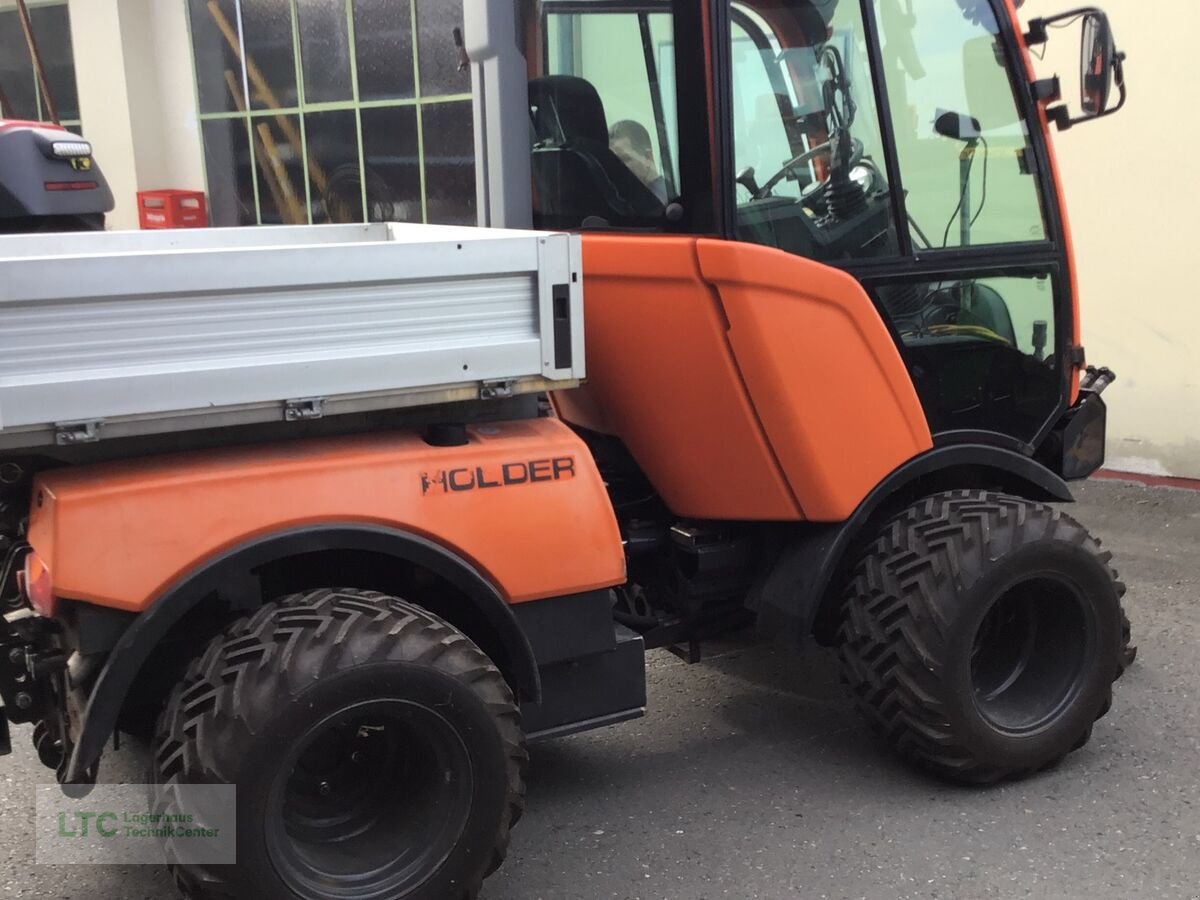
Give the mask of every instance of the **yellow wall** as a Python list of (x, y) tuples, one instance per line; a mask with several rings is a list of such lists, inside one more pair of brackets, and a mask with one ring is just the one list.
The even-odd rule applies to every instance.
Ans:
[[(1200, 206), (1200, 178), (1189, 155), (1200, 134), (1193, 111), (1200, 107), (1200, 78), (1196, 73), (1195, 35), (1200, 33), (1200, 4), (1170, 3), (1170, 16), (1148, 15), (1145, 0), (1105, 0), (1119, 47), (1129, 55), (1126, 68), (1130, 89), (1129, 105), (1114, 117), (1056, 135), (1077, 252), (1085, 344), (1090, 363), (1110, 366), (1120, 379), (1104, 396), (1110, 408), (1108, 468), (1200, 478), (1200, 295), (1190, 277), (1200, 261), (1195, 235)], [(1079, 30), (1056, 31), (1041, 74), (1060, 73), (1066, 90), (1076, 90)], [(1053, 14), (1079, 5), (1065, 0), (1029, 0), (1021, 11), (1024, 18)]]

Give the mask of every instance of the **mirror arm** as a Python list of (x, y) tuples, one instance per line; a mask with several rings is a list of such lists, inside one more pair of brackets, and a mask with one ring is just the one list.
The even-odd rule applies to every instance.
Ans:
[(1036, 46), (1047, 43), (1049, 39), (1048, 28), (1057, 23), (1091, 14), (1103, 14), (1102, 10), (1096, 7), (1082, 7), (1053, 16), (1031, 19), (1028, 24), (1029, 28), (1028, 32), (1023, 36), (1027, 46)]
[(1048, 121), (1056, 126), (1059, 131), (1065, 131), (1070, 129), (1076, 124), (1092, 120), (1086, 117), (1076, 118), (1071, 118), (1069, 109), (1065, 104), (1047, 109), (1047, 113)]
[[(1123, 64), (1127, 54), (1117, 52), (1116, 57), (1115, 82), (1119, 92), (1119, 100), (1113, 107), (1100, 114), (1092, 116), (1071, 117), (1069, 109), (1065, 104), (1048, 108), (1046, 112), (1049, 122), (1053, 124), (1061, 131), (1066, 131), (1076, 125), (1092, 122), (1116, 114), (1126, 105), (1128, 95), (1126, 82), (1124, 77)], [(1061, 98), (1061, 90), (1055, 95), (1044, 98), (1039, 95), (1039, 86), (1045, 82), (1035, 82), (1031, 86), (1036, 100), (1046, 99), (1053, 103)], [(1058, 77), (1044, 81), (1053, 81), (1057, 89)]]
[(1054, 103), (1062, 100), (1061, 81), (1058, 75), (1032, 82), (1030, 87), (1033, 98), (1036, 103)]

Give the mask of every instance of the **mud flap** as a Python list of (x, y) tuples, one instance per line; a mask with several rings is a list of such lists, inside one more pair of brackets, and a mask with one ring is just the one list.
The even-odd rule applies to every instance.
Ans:
[(1107, 415), (1106, 406), (1099, 393), (1083, 392), (1083, 398), (1071, 413), (1062, 435), (1061, 475), (1067, 480), (1079, 480), (1087, 478), (1104, 465), (1105, 457)]

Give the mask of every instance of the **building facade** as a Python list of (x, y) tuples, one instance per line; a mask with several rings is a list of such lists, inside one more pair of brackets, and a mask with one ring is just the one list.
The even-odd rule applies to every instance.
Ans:
[[(397, 220), (472, 223), (476, 220), (470, 75), (461, 68), (454, 33), (463, 24), (459, 0), (26, 0), (60, 122), (81, 131), (92, 141), (118, 200), (112, 227), (136, 227), (135, 192), (169, 186), (207, 192), (212, 225), (224, 226)], [(12, 0), (0, 0), (0, 85), (9, 118), (49, 118)]]
[(469, 72), (461, 69), (453, 32), (461, 26), (461, 3), (432, 0), (188, 0), (189, 28), (197, 82), (197, 107), (214, 222), (221, 224), (298, 224), (387, 220), (473, 223), (475, 218), (471, 88)]

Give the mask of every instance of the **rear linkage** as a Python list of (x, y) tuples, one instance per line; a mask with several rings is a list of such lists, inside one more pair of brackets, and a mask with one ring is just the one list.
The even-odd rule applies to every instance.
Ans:
[(0, 712), (0, 755), (12, 753), (9, 723), (35, 723), (34, 744), (41, 762), (52, 769), (60, 769), (66, 758), (66, 717), (70, 706), (67, 702), (67, 658), (62, 647), (60, 627), (56, 621), (35, 615), (30, 609), (6, 613), (0, 626), (0, 697), (4, 705)]

